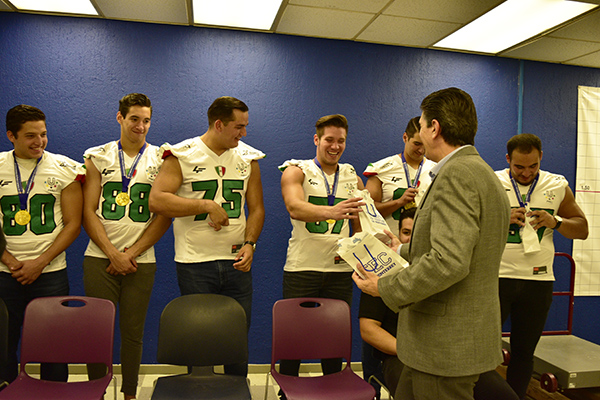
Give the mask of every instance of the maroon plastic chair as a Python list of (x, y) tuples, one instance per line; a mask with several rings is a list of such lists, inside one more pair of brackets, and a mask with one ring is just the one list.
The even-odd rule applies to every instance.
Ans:
[[(375, 398), (375, 390), (371, 385), (353, 372), (350, 365), (351, 357), (351, 320), (350, 309), (346, 302), (334, 299), (316, 298), (298, 298), (278, 300), (273, 307), (273, 325), (271, 366), (270, 373), (286, 396), (288, 400), (329, 400), (333, 399), (356, 400), (370, 400)], [(299, 377), (280, 374), (274, 367), (279, 360), (307, 360), (342, 357), (347, 361), (341, 372), (327, 375), (311, 377)]]
[[(115, 308), (112, 302), (104, 299), (76, 296), (63, 296), (59, 297), (45, 297), (32, 300), (27, 306), (24, 318), (20, 362), (20, 374), (10, 385), (0, 392), (0, 400), (17, 400), (30, 399), (43, 400), (47, 399), (66, 400), (72, 399), (83, 400), (97, 400), (101, 399), (112, 378), (112, 361), (115, 315)], [(102, 363), (108, 366), (108, 374), (101, 379), (79, 382), (56, 382), (37, 379), (27, 374), (25, 368), (28, 363)]]

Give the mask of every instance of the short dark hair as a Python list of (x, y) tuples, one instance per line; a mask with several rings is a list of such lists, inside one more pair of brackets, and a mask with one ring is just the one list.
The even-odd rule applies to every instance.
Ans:
[(542, 149), (542, 143), (539, 137), (533, 134), (526, 133), (522, 133), (514, 136), (507, 142), (507, 153), (510, 158), (514, 150), (517, 150), (522, 153), (527, 154), (531, 153), (533, 149), (537, 149), (541, 155)]
[(420, 132), (420, 125), (419, 121), (420, 117), (418, 116), (409, 120), (409, 121), (405, 130), (405, 132), (410, 140), (411, 139), (412, 139), (416, 133)]
[(334, 115), (329, 115), (319, 118), (315, 124), (317, 137), (321, 138), (324, 132), (324, 127), (332, 126), (345, 129), (347, 136), (348, 130), (348, 123), (347, 119), (344, 115), (338, 114), (332, 114)]
[(399, 225), (401, 229), (401, 227), (403, 220), (408, 218), (413, 219), (415, 218), (415, 216), (417, 208), (415, 207), (410, 207), (412, 208), (403, 209), (403, 210), (400, 215), (399, 220)]
[(249, 109), (247, 105), (242, 101), (236, 98), (229, 96), (222, 96), (213, 101), (207, 112), (209, 126), (212, 126), (217, 120), (221, 120), (225, 125), (234, 120), (234, 110), (239, 110), (246, 113)]
[(152, 108), (150, 99), (146, 95), (139, 93), (129, 93), (119, 100), (119, 111), (124, 118), (126, 117), (131, 107), (136, 106), (145, 107), (149, 107), (152, 115)]
[(445, 142), (451, 146), (474, 145), (474, 140), (478, 126), (477, 116), (475, 106), (470, 95), (462, 90), (454, 87), (443, 89), (430, 94), (423, 100), (420, 107), (428, 127), (430, 127), (433, 119), (437, 120), (441, 128), (441, 135)]
[(6, 127), (7, 131), (11, 131), (14, 137), (16, 138), (19, 130), (21, 129), (24, 123), (32, 121), (46, 121), (46, 117), (44, 113), (39, 109), (35, 107), (27, 105), (22, 104), (16, 106), (12, 108), (7, 112), (6, 119)]

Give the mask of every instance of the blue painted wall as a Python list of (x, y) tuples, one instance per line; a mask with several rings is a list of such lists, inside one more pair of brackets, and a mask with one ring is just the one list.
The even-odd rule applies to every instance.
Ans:
[[(76, 18), (0, 13), (0, 112), (4, 115), (15, 104), (25, 103), (41, 108), (48, 116), (49, 141), (48, 150), (80, 160), (85, 149), (118, 138), (119, 127), (115, 119), (119, 98), (129, 92), (143, 92), (152, 99), (154, 112), (148, 140), (153, 144), (174, 143), (205, 132), (207, 125), (205, 113), (213, 99), (224, 94), (242, 98), (250, 107), (250, 124), (246, 142), (268, 154), (261, 164), (267, 214), (253, 268), (254, 288), (253, 320), (250, 335), (250, 363), (268, 363), (270, 359), (270, 309), (281, 296), (282, 269), (291, 225), (280, 194), (278, 165), (288, 158), (314, 158), (315, 150), (312, 140), (314, 122), (323, 114), (344, 113), (350, 121), (348, 145), (342, 160), (363, 171), (367, 164), (402, 150), (401, 134), (409, 118), (420, 114), (419, 103), (429, 92), (455, 85), (471, 93), (479, 113), (479, 131), (475, 142), (484, 159), (495, 169), (505, 168), (505, 142), (518, 131), (519, 60), (361, 43), (237, 31)], [(545, 146), (543, 168), (564, 174), (573, 186), (576, 164), (576, 110), (578, 85), (600, 86), (600, 70), (595, 69), (528, 62), (524, 66), (523, 131), (539, 134)], [(173, 258), (173, 238), (170, 230), (156, 246), (159, 266), (147, 321), (143, 363), (156, 363), (156, 344), (159, 314), (166, 303), (178, 295)], [(600, 344), (600, 331), (596, 311), (600, 303), (598, 297), (576, 298), (575, 334)], [(83, 294), (81, 263), (88, 238), (83, 232), (67, 252), (72, 294)], [(360, 357), (358, 327), (354, 324), (354, 360)], [(571, 241), (558, 240), (558, 249), (571, 252)], [(0, 152), (12, 149), (9, 140), (0, 138)], [(551, 322), (560, 323), (561, 315), (553, 315)], [(355, 290), (354, 316), (359, 296)]]

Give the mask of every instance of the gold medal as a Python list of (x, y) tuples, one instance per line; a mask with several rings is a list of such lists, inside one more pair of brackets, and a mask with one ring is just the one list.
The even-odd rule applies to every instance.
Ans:
[(325, 221), (329, 224), (333, 224), (336, 223), (336, 220), (334, 219), (329, 219)]
[(404, 208), (406, 210), (413, 208), (416, 208), (417, 206), (415, 202), (413, 202), (415, 201), (411, 202), (405, 205)]
[(127, 193), (123, 192), (122, 192), (118, 194), (116, 198), (116, 204), (120, 206), (125, 206), (129, 204), (130, 200), (130, 199)]
[(30, 213), (26, 210), (20, 210), (15, 214), (14, 218), (16, 223), (21, 226), (26, 225), (30, 222), (31, 218), (31, 217)]

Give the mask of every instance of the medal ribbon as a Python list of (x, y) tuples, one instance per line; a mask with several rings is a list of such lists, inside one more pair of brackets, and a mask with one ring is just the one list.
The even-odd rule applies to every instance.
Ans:
[(523, 198), (518, 187), (517, 183), (513, 177), (511, 172), (509, 169), (509, 174), (514, 191), (520, 206), (521, 207), (526, 209), (526, 205), (530, 202), (531, 193), (532, 194), (539, 179), (539, 172), (538, 174), (534, 179), (531, 184), (525, 199), (523, 202)]
[(27, 202), (28, 196), (33, 185), (38, 166), (43, 156), (38, 159), (34, 168), (30, 175), (25, 188), (22, 186), (20, 170), (17, 162), (16, 157), (13, 150), (14, 167), (15, 173), (15, 177), (20, 204), (20, 210), (27, 210)]
[(325, 174), (319, 161), (315, 157), (314, 161), (321, 171), (324, 179), (327, 192), (328, 204), (329, 206), (333, 206), (335, 201), (335, 196), (337, 189), (339, 177), (339, 164), (338, 166), (335, 174), (333, 188), (330, 190), (329, 184)]
[(410, 176), (408, 166), (403, 152), (402, 151), (401, 156), (403, 166), (405, 173), (407, 184), (407, 188), (414, 188), (418, 187), (419, 179), (421, 173), (422, 167), (424, 163), (424, 159), (422, 159), (421, 163), (420, 163), (415, 176), (414, 180), (414, 184), (413, 185)]
[(127, 194), (130, 181), (132, 177), (135, 172), (137, 165), (144, 151), (147, 146), (147, 143), (140, 149), (138, 153), (135, 157), (130, 168), (129, 173), (126, 173), (125, 166), (125, 162), (121, 142), (119, 139), (118, 144), (118, 150), (119, 160), (122, 178), (122, 192)]

